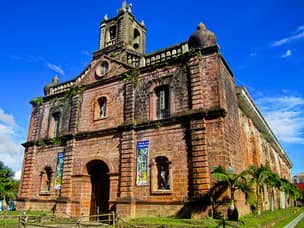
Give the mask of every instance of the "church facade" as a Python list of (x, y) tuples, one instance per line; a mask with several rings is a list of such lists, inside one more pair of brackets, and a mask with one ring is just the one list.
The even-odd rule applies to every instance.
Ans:
[[(87, 216), (115, 210), (121, 217), (152, 216), (167, 216), (179, 214), (188, 203), (207, 192), (212, 186), (211, 172), (214, 167), (221, 165), (238, 173), (252, 165), (267, 165), (280, 176), (290, 180), (291, 163), (275, 136), (262, 116), (245, 88), (236, 87), (232, 71), (220, 53), (216, 41), (215, 35), (202, 24), (198, 25), (198, 30), (191, 35), (188, 41), (149, 54), (145, 54), (146, 36), (146, 29), (143, 22), (138, 22), (131, 11), (131, 5), (123, 4), (116, 17), (109, 19), (106, 15), (100, 25), (100, 38), (99, 46), (87, 68), (75, 78), (60, 84), (56, 76), (44, 89), (45, 95), (31, 101), (32, 111), (27, 141), (23, 144), (25, 148), (23, 167), (17, 205), (18, 209), (51, 210), (59, 214), (76, 216), (83, 215)], [(244, 212), (248, 211), (244, 196), (239, 196), (238, 201)], [(277, 207), (282, 207), (282, 197), (278, 194)]]

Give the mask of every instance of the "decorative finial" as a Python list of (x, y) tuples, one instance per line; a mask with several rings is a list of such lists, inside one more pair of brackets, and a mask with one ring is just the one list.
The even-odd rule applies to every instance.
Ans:
[(122, 3), (122, 9), (125, 10), (126, 10), (127, 5), (126, 0), (124, 0)]
[(104, 16), (104, 21), (107, 21), (108, 19), (108, 15), (106, 13)]
[(141, 23), (142, 26), (146, 25), (144, 24), (144, 20), (142, 20)]
[(52, 80), (53, 83), (58, 84), (59, 83), (59, 79), (57, 75), (55, 75)]
[(132, 4), (131, 3), (129, 4), (127, 4), (126, 8), (127, 6), (127, 12), (132, 13), (132, 8), (131, 10)]
[(204, 23), (200, 22), (197, 27), (197, 30), (206, 30), (206, 27)]
[(44, 88), (44, 93), (45, 95), (49, 95), (50, 93), (51, 88), (52, 88), (59, 84), (59, 79), (57, 75), (56, 75), (52, 78), (52, 82), (47, 84)]
[(122, 7), (117, 10), (118, 14), (119, 14), (123, 13), (127, 11), (127, 5), (126, 0), (124, 0), (122, 3)]

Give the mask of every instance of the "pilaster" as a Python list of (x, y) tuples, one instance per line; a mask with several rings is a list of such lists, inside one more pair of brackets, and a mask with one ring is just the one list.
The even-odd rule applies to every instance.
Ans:
[(202, 194), (207, 192), (210, 187), (210, 181), (209, 168), (207, 148), (206, 135), (206, 129), (205, 124), (203, 119), (194, 119), (190, 121), (191, 148), (192, 150), (191, 154), (192, 166), (192, 180), (193, 196), (196, 197), (201, 196)]
[(133, 130), (122, 132), (121, 145), (120, 171), (121, 174), (120, 181), (120, 186), (119, 197), (117, 201), (117, 211), (120, 216), (127, 217), (131, 217), (131, 218), (135, 217), (135, 210), (136, 208), (134, 192), (135, 182), (136, 148), (135, 147), (135, 131)]

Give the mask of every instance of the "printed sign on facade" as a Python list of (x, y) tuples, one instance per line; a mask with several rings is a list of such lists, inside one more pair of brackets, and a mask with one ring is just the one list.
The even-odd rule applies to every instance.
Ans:
[(65, 153), (62, 152), (58, 153), (57, 157), (56, 174), (54, 186), (54, 189), (58, 189), (57, 190), (61, 189), (62, 183), (63, 170), (64, 160), (64, 154)]
[(147, 185), (148, 183), (147, 175), (148, 171), (148, 153), (149, 141), (139, 141), (141, 142), (137, 142), (137, 164), (136, 171), (137, 169), (136, 180), (136, 184), (139, 185)]

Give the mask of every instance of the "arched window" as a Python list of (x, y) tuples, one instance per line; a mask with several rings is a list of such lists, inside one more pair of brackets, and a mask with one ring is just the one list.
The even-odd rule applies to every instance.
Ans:
[(138, 29), (134, 29), (134, 37), (133, 35), (134, 39), (134, 40), (138, 38), (140, 35), (140, 31), (139, 33)]
[(52, 118), (53, 116), (52, 126), (53, 124), (52, 129), (52, 137), (57, 138), (59, 136), (60, 122), (60, 116), (61, 116), (60, 112), (55, 112), (54, 114), (53, 112)]
[(170, 183), (169, 166), (169, 162), (167, 157), (163, 156), (158, 156), (160, 157), (156, 157), (155, 162), (156, 162), (157, 172), (157, 189), (159, 190), (166, 189), (170, 189)]
[(138, 29), (134, 29), (133, 38), (134, 42), (133, 40), (134, 44), (133, 42), (133, 47), (134, 49), (138, 49), (139, 47), (139, 41), (140, 33)]
[(42, 172), (41, 170), (40, 177), (40, 193), (49, 193), (51, 188), (51, 181), (52, 171), (51, 167), (47, 166), (46, 166)]
[(107, 113), (107, 101), (106, 97), (101, 97), (98, 99), (99, 113), (99, 117), (106, 117)]
[(116, 26), (111, 26), (109, 30), (110, 38), (110, 40), (112, 40), (116, 38)]
[(168, 118), (170, 115), (170, 107), (169, 86), (165, 85), (163, 86), (158, 87), (155, 89), (156, 99), (156, 113), (157, 119), (161, 119)]

